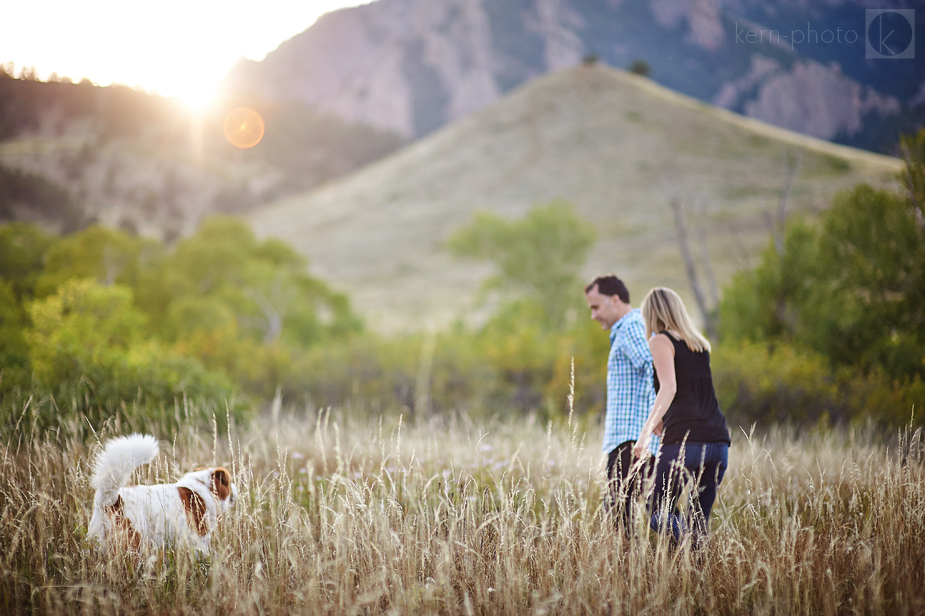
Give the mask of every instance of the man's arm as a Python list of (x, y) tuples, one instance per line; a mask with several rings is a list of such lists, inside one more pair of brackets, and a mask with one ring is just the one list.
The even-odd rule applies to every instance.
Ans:
[(645, 338), (645, 331), (641, 323), (631, 323), (627, 329), (626, 334), (623, 340), (622, 349), (629, 360), (634, 369), (641, 371), (645, 369), (647, 365), (652, 362), (652, 356), (649, 347)]

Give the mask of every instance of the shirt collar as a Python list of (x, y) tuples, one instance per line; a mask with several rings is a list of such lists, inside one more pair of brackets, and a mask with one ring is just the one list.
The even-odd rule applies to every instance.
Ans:
[(611, 342), (615, 338), (618, 331), (624, 324), (632, 320), (631, 315), (635, 315), (633, 314), (639, 311), (635, 308), (629, 311), (622, 317), (612, 325), (610, 332)]

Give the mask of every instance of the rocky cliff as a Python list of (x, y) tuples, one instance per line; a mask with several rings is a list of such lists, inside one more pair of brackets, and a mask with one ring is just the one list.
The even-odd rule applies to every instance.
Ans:
[[(654, 80), (675, 90), (773, 124), (813, 136), (888, 152), (902, 130), (912, 130), (924, 120), (925, 63), (921, 60), (864, 60), (865, 0), (831, 0), (823, 4), (794, 0), (419, 0), (379, 0), (370, 4), (327, 14), (305, 32), (283, 43), (260, 62), (243, 61), (228, 74), (227, 85), (278, 100), (300, 99), (352, 122), (364, 122), (413, 139), (479, 109), (528, 79), (594, 58), (620, 68), (640, 59), (649, 65)], [(920, 11), (918, 26), (925, 24), (925, 11)], [(838, 40), (826, 41), (837, 32)]]

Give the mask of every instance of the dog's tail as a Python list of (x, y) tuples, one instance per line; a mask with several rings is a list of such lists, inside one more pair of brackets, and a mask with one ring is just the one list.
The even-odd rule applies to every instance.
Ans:
[(116, 438), (107, 442), (104, 449), (95, 459), (91, 484), (96, 490), (95, 498), (96, 504), (100, 507), (112, 506), (116, 503), (119, 491), (128, 479), (131, 474), (138, 466), (151, 462), (159, 452), (159, 446), (154, 436), (137, 434)]

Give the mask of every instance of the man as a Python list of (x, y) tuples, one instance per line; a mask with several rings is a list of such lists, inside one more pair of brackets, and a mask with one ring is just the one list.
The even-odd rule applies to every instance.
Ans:
[[(611, 274), (597, 277), (585, 287), (586, 300), (591, 311), (591, 318), (599, 322), (603, 329), (610, 331), (611, 344), (607, 367), (607, 398), (604, 431), (603, 451), (607, 453), (608, 503), (628, 531), (630, 523), (631, 506), (641, 488), (641, 475), (651, 473), (653, 458), (648, 456), (642, 467), (643, 473), (633, 473), (635, 460), (633, 448), (655, 399), (653, 379), (653, 362), (645, 335), (645, 328), (640, 311), (631, 307), (628, 289), (620, 279)], [(658, 448), (658, 439), (654, 436), (650, 443), (650, 451), (655, 454)]]

